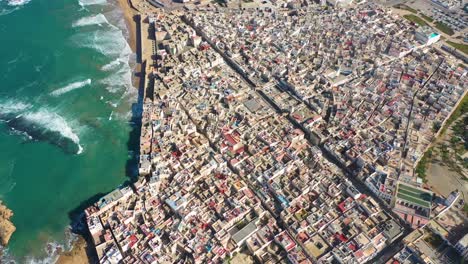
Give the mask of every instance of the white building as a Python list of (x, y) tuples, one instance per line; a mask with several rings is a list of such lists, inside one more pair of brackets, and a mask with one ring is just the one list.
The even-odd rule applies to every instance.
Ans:
[(436, 42), (440, 39), (440, 35), (431, 28), (427, 26), (423, 26), (425, 27), (420, 27), (416, 30), (415, 35), (416, 40), (425, 46), (430, 45)]
[(459, 241), (455, 246), (455, 248), (460, 254), (461, 255), (466, 259), (468, 258), (468, 234), (464, 234), (466, 235), (461, 239)]

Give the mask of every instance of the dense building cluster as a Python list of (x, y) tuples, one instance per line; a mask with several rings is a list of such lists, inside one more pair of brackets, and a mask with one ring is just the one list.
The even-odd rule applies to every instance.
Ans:
[[(464, 92), (466, 71), (452, 65), (415, 38), (415, 29), (378, 7), (367, 5), (351, 9), (310, 7), (306, 10), (225, 10), (216, 12), (164, 13), (151, 14), (147, 19), (153, 53), (147, 62), (149, 76), (145, 88), (140, 145), (140, 180), (131, 187), (117, 189), (86, 210), (87, 222), (101, 263), (221, 263), (243, 257), (251, 264), (252, 258), (261, 263), (364, 263), (372, 260), (405, 234), (405, 225), (399, 217), (415, 227), (426, 224), (430, 219), (434, 194), (421, 188), (412, 176), (412, 168), (434, 136), (433, 124), (443, 122)], [(386, 208), (392, 206), (394, 213)]]

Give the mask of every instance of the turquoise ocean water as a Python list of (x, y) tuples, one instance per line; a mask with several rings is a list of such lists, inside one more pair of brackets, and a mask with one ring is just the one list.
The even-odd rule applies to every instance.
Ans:
[(89, 197), (112, 190), (127, 179), (126, 163), (134, 154), (129, 147), (129, 134), (132, 128), (132, 104), (136, 101), (137, 93), (131, 82), (132, 53), (126, 42), (125, 23), (116, 3), (104, 0), (0, 0), (0, 194), (0, 198), (14, 213), (13, 222), (17, 228), (1, 261), (14, 258), (18, 263), (50, 263), (52, 259), (50, 255), (57, 245), (66, 246), (70, 239), (67, 233), (70, 222), (69, 213)]

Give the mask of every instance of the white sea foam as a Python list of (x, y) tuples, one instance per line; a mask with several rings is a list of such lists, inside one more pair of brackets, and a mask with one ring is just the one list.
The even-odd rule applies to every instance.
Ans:
[(21, 6), (25, 5), (31, 1), (29, 0), (8, 0), (8, 5), (11, 6)]
[[(74, 45), (92, 49), (104, 55), (110, 59), (110, 62), (102, 66), (101, 70), (109, 74), (96, 82), (105, 88), (108, 92), (120, 95), (118, 100), (114, 102), (113, 111), (108, 117), (109, 120), (120, 118), (126, 119), (130, 114), (127, 106), (120, 108), (121, 102), (134, 101), (138, 90), (133, 88), (132, 79), (132, 69), (130, 65), (132, 58), (132, 51), (127, 42), (128, 29), (126, 28), (126, 24), (120, 9), (116, 8), (108, 12), (102, 14), (108, 23), (100, 27), (93, 27), (93, 31), (81, 32), (72, 37), (71, 41)], [(89, 17), (81, 19), (75, 23), (75, 25), (92, 24), (97, 24), (105, 20), (99, 14), (93, 18)], [(104, 100), (102, 96), (100, 100)]]
[(14, 100), (10, 100), (0, 103), (0, 113), (5, 114), (20, 113), (27, 109), (31, 107), (31, 105), (22, 102), (12, 101)]
[(107, 3), (107, 1), (105, 0), (79, 0), (79, 4), (82, 6), (97, 5), (103, 5)]
[(107, 90), (111, 93), (115, 93), (119, 91), (126, 90), (130, 87), (132, 87), (132, 72), (128, 64), (125, 64), (125, 67), (124, 67), (112, 74), (110, 76), (99, 81), (100, 83), (105, 85)]
[(2, 0), (0, 0), (0, 16), (8, 15), (9, 14), (22, 8), (22, 7), (30, 2), (30, 0), (7, 0), (2, 2)]
[(83, 81), (79, 81), (71, 83), (52, 92), (49, 94), (56, 97), (71, 91), (77, 89), (82, 88), (86, 86), (91, 84), (91, 79), (87, 79)]
[[(78, 239), (77, 235), (72, 233), (69, 226), (65, 231), (65, 240), (63, 243), (55, 242), (47, 242), (43, 250), (46, 254), (46, 256), (41, 258), (36, 257), (32, 256), (27, 256), (24, 262), (20, 263), (35, 264), (47, 264), (56, 263), (59, 257), (60, 252), (68, 251), (72, 250), (74, 242)], [(8, 248), (3, 248), (5, 247), (0, 246), (0, 263), (18, 264), (10, 253)]]
[(93, 49), (102, 54), (109, 57), (120, 57), (131, 54), (131, 50), (121, 30), (116, 28), (108, 30), (97, 30), (92, 32), (80, 33), (74, 36), (71, 40), (78, 46)]
[(77, 134), (73, 130), (64, 118), (56, 113), (49, 111), (45, 109), (40, 109), (34, 112), (29, 112), (23, 115), (25, 119), (35, 124), (45, 128), (51, 131), (60, 133), (62, 136), (71, 140), (78, 146), (78, 150), (77, 154), (81, 154), (83, 150), (82, 146), (80, 144), (80, 140)]
[(63, 251), (63, 246), (60, 244), (56, 242), (49, 242), (44, 250), (46, 251), (47, 255), (47, 256), (43, 258), (27, 257), (25, 261), (25, 263), (30, 264), (49, 264), (57, 262), (57, 261), (59, 257), (59, 251)]
[(72, 26), (75, 27), (81, 27), (85, 26), (98, 25), (109, 24), (109, 23), (106, 18), (103, 14), (99, 13), (98, 15), (90, 16), (81, 18), (73, 23)]
[(2, 247), (0, 244), (0, 263), (15, 263), (15, 262), (12, 256), (10, 255), (9, 250), (8, 248)]
[(110, 71), (115, 69), (121, 65), (123, 63), (125, 63), (122, 58), (118, 58), (101, 67), (101, 70), (106, 71)]
[(48, 109), (44, 108), (34, 109), (31, 105), (18, 101), (10, 100), (5, 102), (0, 102), (0, 114), (4, 114), (15, 115), (16, 118), (21, 117), (33, 125), (44, 129), (50, 131), (54, 132), (58, 132), (62, 137), (67, 138), (72, 141), (77, 145), (78, 149), (77, 154), (82, 153), (83, 149), (80, 144), (80, 140), (75, 130), (71, 126), (69, 122), (67, 122), (65, 118), (54, 112)]

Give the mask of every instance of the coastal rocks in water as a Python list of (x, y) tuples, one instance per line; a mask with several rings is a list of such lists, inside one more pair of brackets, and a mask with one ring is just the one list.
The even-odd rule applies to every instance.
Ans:
[(70, 264), (79, 263), (86, 264), (90, 263), (86, 252), (87, 245), (85, 240), (80, 236), (77, 241), (75, 241), (71, 250), (61, 253), (56, 263), (57, 264)]
[(5, 247), (8, 243), (11, 236), (15, 231), (16, 230), (15, 226), (11, 223), (10, 218), (13, 216), (13, 212), (0, 202), (0, 245)]

